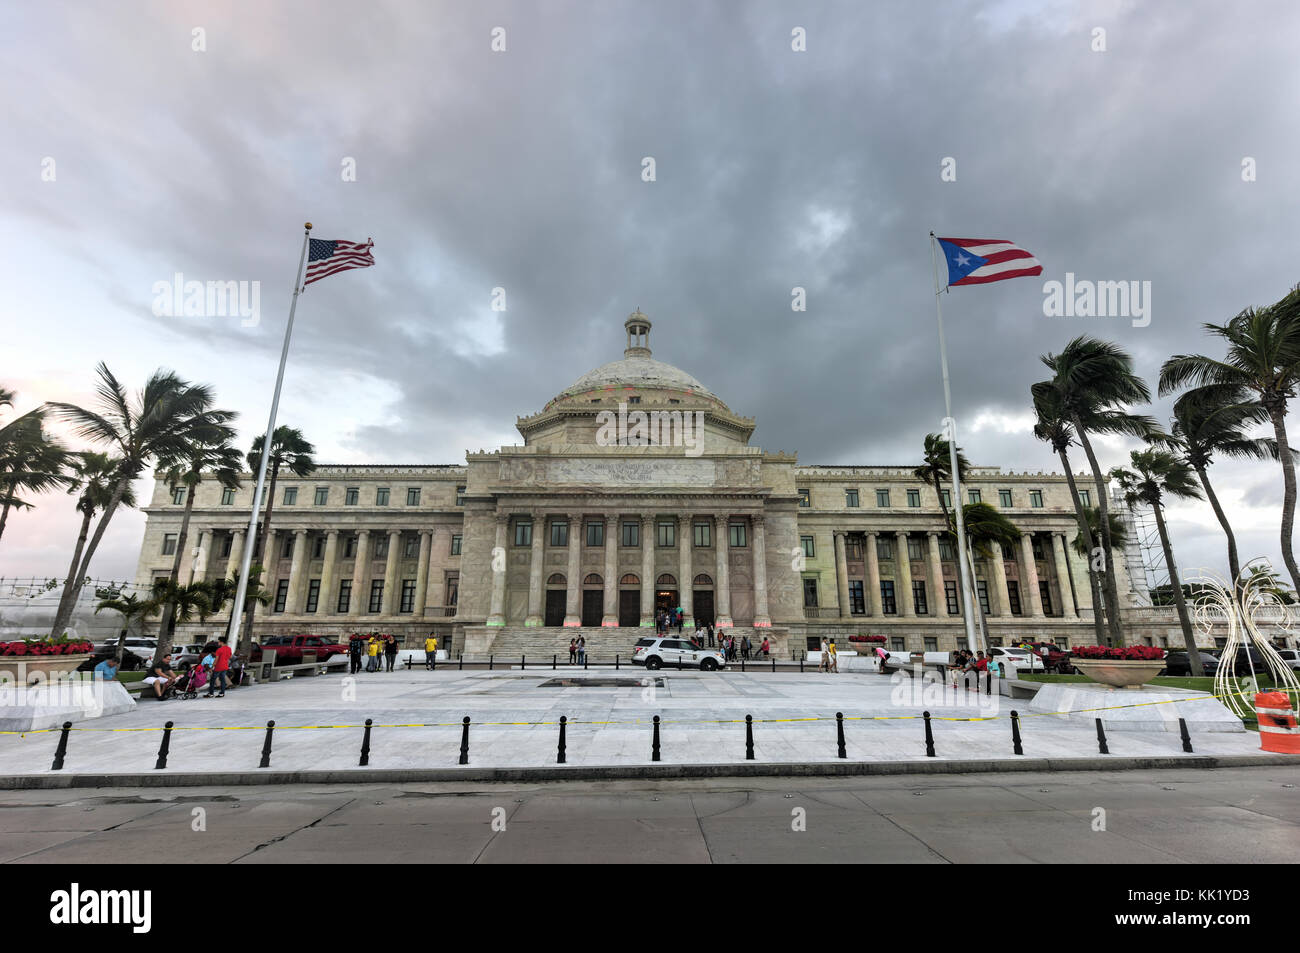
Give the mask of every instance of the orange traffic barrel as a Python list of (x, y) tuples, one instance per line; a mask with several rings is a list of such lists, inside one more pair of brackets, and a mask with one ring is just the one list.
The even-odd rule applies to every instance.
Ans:
[(1258, 692), (1255, 697), (1255, 707), (1261, 740), (1261, 750), (1285, 753), (1300, 754), (1300, 729), (1297, 725), (1296, 712), (1291, 709), (1289, 698), (1285, 692)]

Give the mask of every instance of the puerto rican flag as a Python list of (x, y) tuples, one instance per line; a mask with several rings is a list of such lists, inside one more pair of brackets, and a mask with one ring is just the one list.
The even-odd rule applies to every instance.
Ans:
[(1023, 276), (1036, 276), (1042, 274), (1042, 265), (1029, 252), (1006, 240), (988, 239), (937, 238), (946, 258), (948, 269), (948, 287), (985, 283)]

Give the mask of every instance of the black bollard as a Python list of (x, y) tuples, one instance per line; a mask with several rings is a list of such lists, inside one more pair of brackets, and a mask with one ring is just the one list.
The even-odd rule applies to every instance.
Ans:
[(567, 716), (561, 716), (559, 724), (559, 737), (557, 757), (557, 764), (562, 764), (566, 763), (566, 732)]
[(553, 669), (554, 671), (557, 667), (557, 655), (553, 653)]
[(56, 749), (54, 760), (52, 766), (52, 770), (60, 770), (63, 768), (69, 734), (72, 726), (71, 722), (65, 721), (62, 726), (60, 739)]
[(458, 669), (463, 671), (463, 652), (458, 654)]
[(776, 671), (776, 660), (775, 655), (771, 657), (772, 672), (775, 673)]
[(746, 714), (746, 760), (754, 760), (754, 747), (752, 725), (752, 715)]
[(526, 655), (521, 655), (521, 670), (526, 670)]
[(469, 733), (470, 719), (468, 715), (463, 718), (463, 725), (460, 751), (459, 764), (464, 765), (469, 763)]
[(273, 720), (268, 721), (259, 768), (265, 768), (270, 767), (270, 759), (272, 747), (272, 741), (275, 722)]
[(489, 661), (489, 669), (490, 671), (494, 669), (494, 655), (490, 654)]
[(656, 715), (653, 718), (652, 757), (652, 762), (658, 762), (661, 760), (660, 755), (660, 716)]
[(742, 654), (740, 661), (741, 663), (741, 671), (744, 672), (745, 670), (745, 663), (746, 659)]
[(925, 732), (926, 756), (931, 758), (936, 756), (931, 724), (931, 716), (929, 711), (924, 711), (923, 713)]
[(1101, 718), (1095, 718), (1097, 737), (1100, 754), (1109, 754), (1106, 738)]
[(171, 721), (167, 721), (164, 727), (156, 762), (155, 769), (166, 769), (170, 742), (170, 736), (174, 723)]
[(842, 712), (837, 712), (836, 717), (837, 723), (838, 745), (838, 757), (842, 759), (847, 758), (845, 737), (844, 733), (843, 720), (844, 717)]
[(373, 719), (366, 718), (363, 739), (360, 755), (359, 766), (367, 766), (369, 762), (370, 742)]
[(799, 658), (799, 668), (801, 675), (804, 671), (804, 659), (802, 655)]
[(616, 653), (615, 660), (615, 666), (617, 672), (620, 667), (620, 656)]
[(1017, 710), (1012, 710), (1011, 714), (1013, 751), (1014, 755), (1023, 755), (1022, 743), (1019, 728), (1019, 716)]
[(583, 667), (586, 671), (588, 667), (589, 658), (589, 654), (584, 651), (583, 660)]
[(993, 681), (993, 674), (991, 671), (987, 673), (987, 684), (986, 695), (991, 695), (992, 691)]
[(1179, 718), (1179, 723), (1183, 752), (1188, 753), (1193, 753), (1193, 749), (1185, 718)]

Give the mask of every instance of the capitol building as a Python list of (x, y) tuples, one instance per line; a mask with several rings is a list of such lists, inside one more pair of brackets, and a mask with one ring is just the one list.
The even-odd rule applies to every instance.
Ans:
[[(689, 373), (651, 357), (649, 318), (638, 310), (623, 322), (624, 355), (580, 377), (516, 425), (524, 445), (467, 454), (464, 463), (441, 465), (320, 465), (308, 478), (280, 477), (267, 555), (255, 553), (271, 603), (258, 609), (257, 632), (315, 633), (334, 638), (356, 631), (391, 631), (417, 646), (431, 630), (453, 654), (510, 656), (564, 653), (571, 637), (585, 635), (590, 653), (627, 656), (658, 608), (681, 605), (687, 619), (773, 640), (775, 650), (788, 655), (832, 636), (843, 646), (851, 634), (883, 635), (890, 650), (951, 650), (965, 643), (958, 569), (934, 488), (913, 476), (919, 460), (890, 465), (801, 465), (795, 455), (750, 445), (755, 425)], [(1095, 642), (1086, 564), (1070, 547), (1078, 526), (1064, 476), (974, 467), (962, 487), (969, 500), (996, 505), (1025, 535), (996, 558), (977, 560), (975, 586), (992, 645), (1033, 636), (1066, 645)], [(237, 491), (206, 480), (198, 489), (180, 575), (182, 583), (234, 572), (240, 566), (255, 481), (251, 475)], [(170, 572), (186, 497), (158, 479), (149, 505), (136, 582), (146, 585)], [(1127, 608), (1140, 602), (1119, 559), (1120, 600)], [(182, 625), (177, 633), (211, 634), (221, 623)], [(1155, 630), (1155, 645), (1177, 640), (1176, 625)]]

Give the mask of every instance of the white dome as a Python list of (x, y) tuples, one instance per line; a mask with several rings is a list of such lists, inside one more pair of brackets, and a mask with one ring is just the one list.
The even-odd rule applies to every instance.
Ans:
[(610, 387), (660, 388), (684, 391), (718, 399), (694, 377), (676, 367), (649, 357), (634, 356), (608, 363), (583, 375), (572, 385), (561, 392), (560, 397), (573, 396)]

